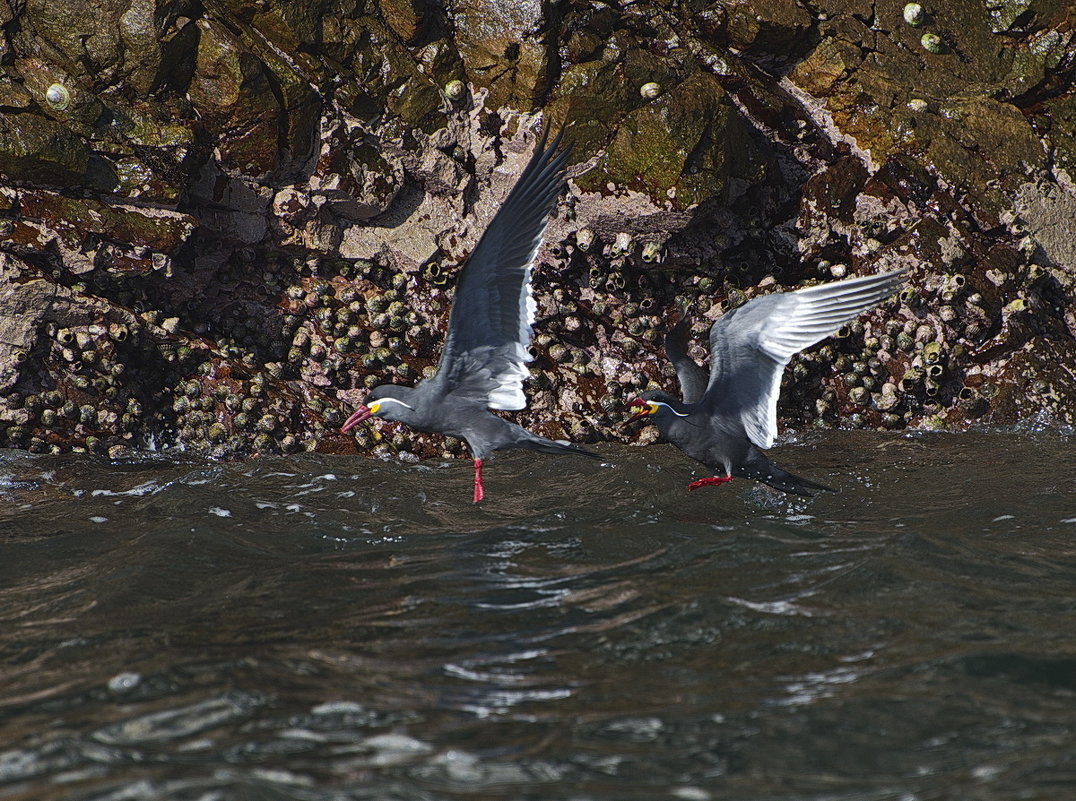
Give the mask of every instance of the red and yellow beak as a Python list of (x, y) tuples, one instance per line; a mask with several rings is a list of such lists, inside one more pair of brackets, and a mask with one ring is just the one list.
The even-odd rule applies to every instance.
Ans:
[(647, 402), (638, 397), (629, 404), (629, 409), (638, 409), (633, 415), (622, 423), (621, 428), (623, 428), (635, 421), (647, 416), (654, 414), (659, 410), (657, 404)]
[(356, 410), (345, 422), (340, 429), (342, 433), (347, 433), (350, 429), (374, 415), (379, 411), (380, 403), (376, 401), (367, 406), (361, 404)]

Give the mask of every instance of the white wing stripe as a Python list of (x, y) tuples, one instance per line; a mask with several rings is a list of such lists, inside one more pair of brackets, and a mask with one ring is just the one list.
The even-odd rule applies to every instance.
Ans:
[[(762, 350), (779, 361), (786, 362), (796, 353), (832, 334), (844, 324), (887, 297), (898, 284), (898, 280), (880, 287), (876, 282), (865, 287), (846, 287), (838, 285), (826, 285), (796, 292), (793, 296), (808, 294), (816, 296), (809, 298), (796, 297), (799, 302), (790, 309), (787, 318), (777, 323), (772, 329), (763, 332), (759, 339), (759, 345)], [(829, 290), (829, 297), (818, 297), (822, 290)], [(864, 280), (869, 282), (876, 280), (872, 277)]]
[(524, 365), (531, 360), (528, 350), (537, 309), (531, 284), (532, 269), (541, 238), (541, 234), (537, 239), (528, 259), (519, 299), (519, 312), (520, 326), (513, 353), (501, 371), (492, 376), (497, 383), (487, 397), (487, 404), (489, 408), (511, 411), (521, 410), (526, 407), (526, 397), (522, 388), (523, 381), (529, 377), (529, 372)]
[(806, 299), (818, 294), (836, 294), (852, 292), (861, 290), (865, 287), (872, 289), (882, 286), (894, 288), (901, 283), (900, 275), (904, 271), (899, 271), (886, 274), (867, 276), (822, 284), (795, 290), (795, 294), (802, 296)]

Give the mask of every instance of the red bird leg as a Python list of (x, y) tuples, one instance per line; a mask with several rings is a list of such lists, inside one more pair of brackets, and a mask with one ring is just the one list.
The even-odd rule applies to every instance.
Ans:
[(484, 497), (481, 472), (482, 464), (482, 459), (474, 458), (474, 488), (473, 503), (479, 503)]
[(731, 481), (733, 477), (729, 476), (720, 476), (718, 477), (710, 477), (697, 480), (688, 485), (689, 492), (704, 486), (718, 486)]

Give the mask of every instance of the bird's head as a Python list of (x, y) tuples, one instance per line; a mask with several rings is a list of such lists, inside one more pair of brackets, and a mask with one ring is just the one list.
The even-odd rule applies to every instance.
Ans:
[(358, 424), (371, 417), (376, 416), (389, 421), (407, 422), (415, 407), (404, 399), (412, 393), (412, 388), (392, 385), (383, 385), (377, 387), (369, 394), (365, 400), (345, 422), (341, 428), (341, 432), (345, 433)]
[(623, 423), (622, 427), (646, 417), (651, 417), (653, 422), (659, 425), (676, 417), (687, 417), (686, 413), (680, 411), (681, 403), (669, 394), (659, 390), (650, 390), (643, 393), (628, 404), (629, 409), (634, 410), (634, 414)]

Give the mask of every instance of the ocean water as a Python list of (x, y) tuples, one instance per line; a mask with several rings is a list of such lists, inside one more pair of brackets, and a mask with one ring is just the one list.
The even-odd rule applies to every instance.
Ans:
[(743, 480), (688, 493), (685, 485), (704, 474), (672, 447), (600, 447), (605, 463), (524, 453), (501, 454), (485, 469), (486, 502), (472, 505), (470, 461), (409, 464), (317, 455), (221, 464), (155, 454), (126, 461), (0, 454), (0, 799), (353, 799), (402, 800), (863, 799), (1060, 799), (1076, 793), (1076, 532), (1076, 441), (1055, 431), (1009, 430), (956, 434), (806, 433), (772, 452), (782, 466), (841, 490), (809, 500), (790, 498)]

